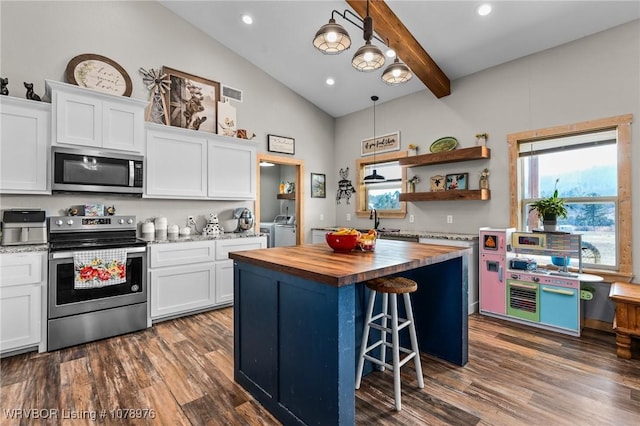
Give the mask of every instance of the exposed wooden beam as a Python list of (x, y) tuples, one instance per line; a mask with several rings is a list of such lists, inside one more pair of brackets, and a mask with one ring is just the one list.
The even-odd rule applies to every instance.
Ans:
[[(450, 95), (450, 80), (390, 8), (383, 0), (371, 0), (369, 7), (369, 13), (374, 23), (374, 32), (384, 40), (388, 40), (389, 46), (395, 50), (398, 56), (412, 71), (434, 94), (438, 98)], [(361, 18), (366, 17), (367, 2), (362, 0), (345, 0)]]

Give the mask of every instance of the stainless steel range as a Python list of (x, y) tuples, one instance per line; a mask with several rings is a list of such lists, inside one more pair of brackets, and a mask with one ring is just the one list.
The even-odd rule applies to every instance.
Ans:
[(46, 344), (49, 351), (147, 328), (147, 284), (146, 241), (136, 238), (136, 216), (110, 216), (98, 217), (76, 216), (48, 217), (49, 241), (48, 339)]

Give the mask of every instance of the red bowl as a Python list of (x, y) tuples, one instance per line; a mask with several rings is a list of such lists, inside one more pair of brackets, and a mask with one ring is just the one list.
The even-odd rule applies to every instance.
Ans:
[(335, 235), (332, 233), (327, 233), (325, 236), (328, 245), (336, 252), (348, 252), (352, 250), (357, 246), (358, 236), (357, 234)]

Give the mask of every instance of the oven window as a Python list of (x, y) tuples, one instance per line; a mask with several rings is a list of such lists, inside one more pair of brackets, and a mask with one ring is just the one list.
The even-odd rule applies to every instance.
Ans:
[(133, 257), (127, 259), (127, 279), (124, 283), (92, 289), (74, 289), (74, 265), (72, 261), (56, 265), (56, 305), (62, 305), (93, 300), (123, 295), (127, 295), (142, 292), (143, 262), (143, 257)]

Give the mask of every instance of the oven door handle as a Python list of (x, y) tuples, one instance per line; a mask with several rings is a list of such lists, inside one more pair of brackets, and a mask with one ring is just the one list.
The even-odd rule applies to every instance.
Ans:
[[(50, 259), (60, 259), (73, 258), (75, 252), (70, 251), (68, 252), (55, 252), (50, 254)], [(131, 248), (127, 248), (126, 251), (127, 254), (132, 253), (141, 253), (146, 252), (147, 248), (145, 247), (133, 247)]]

